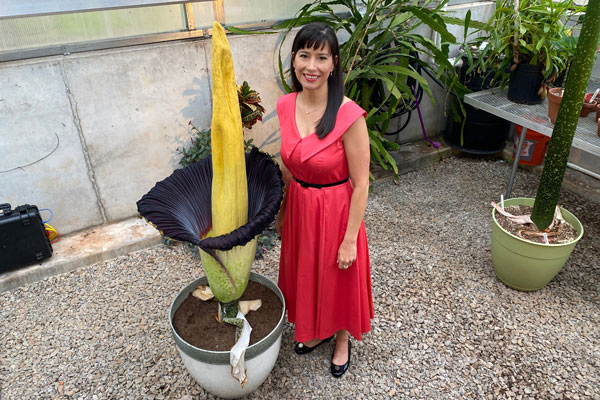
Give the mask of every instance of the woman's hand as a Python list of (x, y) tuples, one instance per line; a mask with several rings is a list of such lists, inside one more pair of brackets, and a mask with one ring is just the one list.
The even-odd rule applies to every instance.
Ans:
[(338, 251), (338, 265), (340, 269), (347, 269), (351, 264), (355, 262), (357, 255), (357, 239), (359, 230), (361, 226), (368, 197), (370, 153), (369, 150), (369, 138), (365, 119), (362, 115), (350, 127), (343, 137), (343, 144), (347, 159), (350, 178), (353, 189), (351, 198), (347, 225), (343, 240)]
[(346, 269), (356, 260), (357, 254), (357, 243), (355, 239), (354, 241), (348, 240), (343, 240), (338, 250), (338, 256), (337, 261), (339, 269)]

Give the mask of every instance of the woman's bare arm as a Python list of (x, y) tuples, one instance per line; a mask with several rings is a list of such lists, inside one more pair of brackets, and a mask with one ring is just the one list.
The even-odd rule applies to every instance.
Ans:
[(368, 197), (369, 183), (369, 175), (370, 155), (369, 138), (365, 118), (362, 116), (354, 122), (342, 138), (348, 164), (350, 179), (353, 186), (353, 193), (350, 202), (349, 216), (345, 234), (338, 251), (338, 266), (341, 268), (346, 268), (356, 260), (357, 246), (357, 235), (363, 219)]

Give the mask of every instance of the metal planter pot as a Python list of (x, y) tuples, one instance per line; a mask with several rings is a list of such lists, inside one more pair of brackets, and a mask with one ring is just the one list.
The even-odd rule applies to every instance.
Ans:
[(169, 312), (169, 321), (172, 334), (187, 370), (199, 384), (209, 393), (224, 398), (238, 398), (249, 394), (256, 390), (265, 380), (274, 366), (279, 352), (284, 321), (285, 309), (285, 303), (282, 293), (275, 283), (261, 275), (251, 272), (249, 280), (267, 287), (275, 293), (281, 301), (283, 306), (279, 321), (274, 330), (260, 341), (248, 347), (245, 354), (245, 365), (247, 372), (247, 381), (243, 388), (237, 380), (231, 376), (230, 351), (209, 351), (193, 346), (186, 342), (178, 335), (173, 326), (173, 316), (181, 304), (198, 285), (207, 285), (207, 277), (202, 277), (193, 281), (180, 291), (172, 303)]
[[(568, 211), (561, 208), (564, 219), (573, 226), (578, 233), (577, 237), (574, 241), (564, 244), (546, 244), (530, 242), (513, 235), (502, 228), (497, 222), (495, 208), (492, 212), (493, 219), (491, 240), (492, 252), (492, 261), (497, 277), (510, 288), (523, 291), (534, 291), (542, 288), (556, 276), (562, 268), (576, 244), (581, 238), (583, 234), (583, 227), (580, 221)], [(512, 198), (504, 201), (504, 206), (517, 205), (533, 206), (535, 200), (531, 198)]]

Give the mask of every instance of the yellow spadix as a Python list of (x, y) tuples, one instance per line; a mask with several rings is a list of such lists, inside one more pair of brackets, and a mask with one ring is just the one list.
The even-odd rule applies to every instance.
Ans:
[(212, 226), (211, 237), (229, 233), (247, 223), (248, 196), (242, 124), (233, 64), (233, 60), (224, 28), (216, 21), (213, 25), (212, 54), (212, 95), (213, 99), (212, 132), (211, 140), (213, 173), (212, 190)]
[[(228, 234), (246, 223), (248, 216), (248, 193), (242, 123), (234, 71), (232, 56), (224, 28), (216, 21), (213, 25), (212, 48), (212, 88), (213, 106), (211, 143), (213, 172), (212, 185), (212, 227), (206, 236), (212, 237)], [(220, 302), (225, 303), (238, 299), (246, 288), (256, 249), (257, 242), (255, 238), (243, 246), (238, 246), (226, 251), (215, 251), (225, 268), (207, 253), (200, 251), (203, 267), (207, 275), (211, 289)]]

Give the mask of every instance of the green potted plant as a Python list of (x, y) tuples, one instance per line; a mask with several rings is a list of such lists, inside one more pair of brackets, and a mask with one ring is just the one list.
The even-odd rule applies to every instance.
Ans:
[[(464, 96), (454, 95), (451, 99), (452, 118), (448, 118), (448, 125), (444, 135), (445, 142), (455, 149), (468, 153), (477, 154), (494, 154), (504, 149), (509, 135), (510, 123), (502, 118), (493, 115), (464, 103)], [(476, 92), (498, 86), (498, 82), (492, 82), (496, 71), (487, 62), (488, 43), (493, 33), (486, 30), (486, 25), (480, 22), (471, 20), (471, 13), (469, 9), (464, 20), (451, 19), (450, 21), (463, 26), (464, 33), (463, 42), (461, 46), (461, 57), (456, 59), (456, 65), (460, 67), (459, 82), (464, 85), (469, 92)], [(468, 31), (472, 27), (476, 28), (472, 31)]]
[[(547, 80), (548, 85), (554, 87), (564, 87), (570, 66), (572, 60), (575, 54), (575, 50), (577, 45), (578, 32), (581, 27), (578, 15), (574, 13), (568, 15), (569, 23), (561, 36), (553, 42), (557, 50), (558, 57), (557, 60), (561, 66), (564, 61), (565, 65), (559, 74), (556, 70), (554, 75)], [(584, 12), (586, 9), (577, 8), (578, 12)], [(569, 27), (570, 23), (574, 26)]]
[[(500, 210), (492, 210), (492, 260), (497, 277), (510, 287), (521, 290), (537, 290), (546, 285), (560, 270), (568, 258), (576, 243), (583, 236), (583, 227), (574, 215), (557, 206), (559, 196), (571, 146), (600, 38), (600, 1), (589, 2), (573, 60), (568, 74), (563, 97), (556, 121), (535, 199), (523, 199), (515, 198), (505, 201), (505, 206), (516, 205), (532, 206), (531, 216), (525, 215), (513, 219), (529, 231), (537, 228), (537, 237), (543, 237), (544, 243), (527, 241), (501, 227), (499, 223)], [(575, 230), (573, 239), (564, 243), (545, 243), (555, 228), (562, 227), (568, 229), (566, 222)]]
[[(418, 3), (408, 0), (366, 0), (360, 3), (353, 0), (319, 0), (303, 6), (292, 20), (287, 21), (276, 27), (286, 29), (286, 34), (295, 27), (314, 21), (327, 23), (340, 33), (340, 39), (347, 38), (340, 46), (342, 69), (345, 75), (346, 95), (368, 112), (366, 119), (371, 143), (371, 160), (383, 168), (398, 173), (396, 163), (390, 152), (398, 149), (398, 145), (386, 139), (385, 135), (398, 133), (390, 131), (391, 121), (401, 119), (401, 124), (406, 125), (408, 112), (418, 108), (423, 92), (435, 103), (430, 86), (422, 73), (431, 75), (444, 84), (445, 88), (464, 94), (467, 90), (460, 84), (454, 67), (448, 60), (449, 43), (456, 43), (456, 39), (448, 30), (443, 18), (443, 9), (447, 1)], [(418, 27), (427, 27), (440, 36), (442, 44), (439, 48), (432, 40), (417, 33)], [(279, 48), (279, 70), (282, 84), (289, 93), (293, 90), (286, 84), (289, 71), (284, 69), (281, 57), (282, 42)]]
[[(177, 294), (169, 311), (169, 321), (174, 340), (188, 371), (205, 390), (220, 397), (235, 398), (247, 395), (260, 386), (274, 366), (280, 346), (285, 307), (283, 296), (277, 285), (264, 277), (250, 272), (256, 250), (257, 236), (273, 221), (281, 203), (283, 184), (280, 170), (268, 154), (262, 153), (255, 148), (245, 155), (240, 108), (233, 69), (233, 60), (223, 28), (216, 21), (213, 27), (212, 64), (213, 112), (211, 135), (211, 156), (174, 172), (171, 176), (156, 184), (137, 204), (139, 213), (169, 238), (190, 243), (198, 247), (205, 276), (194, 280)], [(264, 288), (275, 307), (273, 327), (266, 330), (264, 337), (250, 346), (252, 328), (249, 323), (248, 309), (256, 309), (260, 301), (239, 302), (250, 280)], [(232, 339), (226, 349), (203, 348), (197, 341), (203, 342), (210, 333), (214, 336), (226, 336)], [(199, 333), (194, 324), (187, 330), (188, 325), (196, 323), (204, 328)], [(210, 309), (199, 316), (195, 309)], [(213, 297), (219, 301), (209, 303)]]
[(572, 0), (563, 0), (559, 2), (552, 0), (496, 0), (496, 9), (487, 24), (487, 29), (491, 34), (488, 46), (487, 58), (483, 61), (497, 70), (494, 78), (504, 88), (508, 83), (508, 99), (517, 103), (536, 104), (544, 100), (547, 83), (556, 79), (567, 67), (570, 59), (569, 46), (565, 46), (565, 37), (571, 36), (571, 29), (568, 24), (577, 18), (577, 14), (585, 11), (585, 7), (574, 6)]

